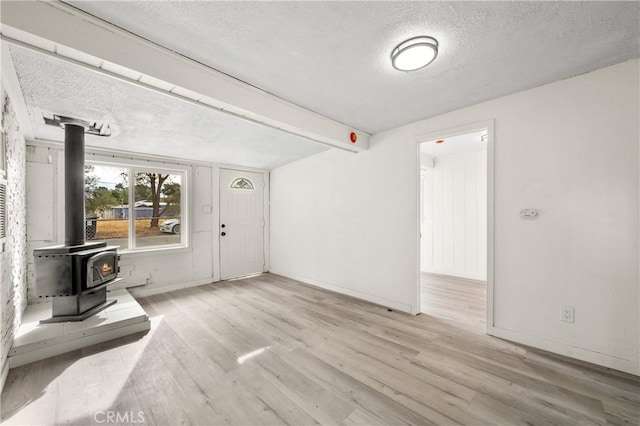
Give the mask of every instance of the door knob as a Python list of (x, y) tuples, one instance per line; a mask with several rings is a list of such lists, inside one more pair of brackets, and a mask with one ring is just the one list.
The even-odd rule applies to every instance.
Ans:
[(221, 235), (221, 236), (225, 236), (226, 234), (226, 232), (222, 232)]

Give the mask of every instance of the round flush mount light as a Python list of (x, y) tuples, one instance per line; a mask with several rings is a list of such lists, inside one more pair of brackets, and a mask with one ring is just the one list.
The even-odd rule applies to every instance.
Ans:
[(436, 57), (438, 53), (438, 42), (435, 38), (427, 36), (418, 36), (409, 39), (399, 44), (392, 50), (391, 57), (392, 66), (397, 70), (406, 72), (413, 71), (423, 68), (430, 64)]

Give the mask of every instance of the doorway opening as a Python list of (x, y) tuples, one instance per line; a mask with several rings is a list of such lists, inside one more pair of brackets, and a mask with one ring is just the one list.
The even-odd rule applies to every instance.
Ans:
[(450, 133), (444, 132), (438, 137), (421, 140), (419, 144), (420, 180), (419, 214), (420, 230), (419, 258), (420, 270), (419, 296), (420, 312), (447, 321), (456, 323), (468, 330), (483, 333), (493, 324), (488, 302), (490, 295), (488, 283), (490, 252), (489, 248), (488, 215), (490, 183), (488, 161), (490, 130), (488, 125), (461, 132)]

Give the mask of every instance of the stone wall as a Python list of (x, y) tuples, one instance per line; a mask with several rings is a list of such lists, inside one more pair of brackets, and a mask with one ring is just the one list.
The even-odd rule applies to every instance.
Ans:
[(0, 87), (1, 106), (3, 113), (2, 129), (5, 135), (6, 145), (6, 174), (3, 178), (7, 181), (6, 196), (6, 226), (7, 230), (5, 239), (0, 248), (0, 309), (1, 355), (0, 364), (3, 377), (7, 368), (6, 362), (8, 352), (12, 344), (14, 335), (20, 325), (22, 316), (27, 304), (26, 273), (27, 266), (26, 239), (26, 145), (20, 129), (20, 125), (10, 99), (5, 95), (4, 88)]

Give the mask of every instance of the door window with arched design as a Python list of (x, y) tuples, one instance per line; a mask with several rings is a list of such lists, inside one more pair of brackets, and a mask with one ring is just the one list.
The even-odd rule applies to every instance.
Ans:
[(254, 189), (254, 185), (249, 179), (242, 177), (241, 177), (234, 179), (230, 186), (231, 189), (252, 190)]

